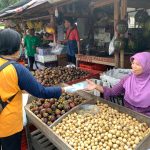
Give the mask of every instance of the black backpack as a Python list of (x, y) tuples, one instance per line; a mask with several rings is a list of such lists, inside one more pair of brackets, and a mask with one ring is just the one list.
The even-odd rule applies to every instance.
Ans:
[[(6, 104), (9, 104), (17, 94), (18, 92), (9, 98), (8, 99), (6, 102), (3, 102), (1, 99), (0, 97), (0, 113), (1, 113), (3, 109), (8, 105)], [(1, 66), (0, 67), (0, 71), (1, 71), (9, 65), (12, 64), (17, 63), (13, 61), (9, 61), (5, 63)]]

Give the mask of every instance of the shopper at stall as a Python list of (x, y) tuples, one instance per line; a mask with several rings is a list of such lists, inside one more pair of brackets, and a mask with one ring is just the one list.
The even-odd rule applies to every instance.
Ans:
[(74, 23), (73, 18), (69, 17), (66, 17), (64, 21), (64, 25), (67, 30), (66, 31), (66, 37), (67, 49), (68, 61), (74, 64), (76, 64), (76, 61), (75, 54), (80, 53), (80, 40), (78, 30), (75, 24)]
[(131, 61), (132, 73), (128, 76), (124, 78), (116, 85), (112, 88), (103, 87), (99, 85), (97, 85), (91, 81), (87, 79), (88, 83), (87, 90), (91, 90), (95, 89), (99, 91), (104, 94), (104, 98), (108, 100), (110, 96), (116, 96), (122, 93), (124, 93), (124, 102), (125, 106), (133, 110), (137, 111), (146, 115), (150, 116), (150, 53), (148, 52), (141, 52), (143, 53), (138, 53), (131, 57)]
[(34, 62), (36, 66), (37, 68), (37, 64), (35, 62), (35, 58), (34, 56), (36, 52), (36, 47), (40, 45), (40, 39), (39, 37), (35, 35), (35, 30), (33, 29), (29, 29), (29, 34), (25, 36), (24, 41), (24, 46), (26, 50), (27, 57), (28, 57), (29, 68), (32, 72), (34, 70), (33, 68)]
[(0, 108), (1, 106), (0, 113), (0, 149), (3, 150), (20, 150), (21, 148), (21, 132), (23, 129), (22, 107), (22, 90), (24, 90), (36, 97), (41, 98), (58, 98), (64, 90), (68, 92), (69, 88), (53, 87), (44, 87), (39, 83), (36, 80), (29, 71), (28, 69), (21, 65), (16, 63), (14, 60), (17, 60), (19, 55), (19, 49), (21, 41), (21, 39), (19, 33), (11, 29), (5, 29), (0, 31)]

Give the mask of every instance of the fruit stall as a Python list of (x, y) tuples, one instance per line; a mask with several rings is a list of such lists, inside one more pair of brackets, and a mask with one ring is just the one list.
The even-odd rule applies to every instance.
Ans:
[[(25, 28), (35, 28), (38, 34), (42, 30), (53, 35), (51, 44), (45, 40), (36, 50), (35, 61), (45, 67), (35, 70), (33, 74), (37, 81), (46, 87), (58, 85), (64, 86), (82, 82), (87, 79), (91, 79), (95, 80), (100, 78), (101, 73), (113, 68), (130, 68), (130, 56), (138, 52), (150, 49), (150, 12), (148, 11), (150, 3), (146, 0), (138, 0), (136, 1), (130, 0), (61, 0), (52, 1), (50, 0), (38, 0), (23, 11), (15, 13), (0, 15), (4, 20), (16, 20), (13, 23), (17, 24), (16, 28), (21, 32), (24, 32)], [(58, 100), (54, 98), (48, 99), (38, 99), (29, 95), (29, 103), (25, 107), (28, 123), (25, 128), (27, 137), (28, 149), (32, 150), (148, 150), (150, 147), (150, 117), (141, 114), (124, 107), (103, 99), (88, 92), (83, 91), (79, 91), (73, 94), (63, 93)], [(73, 67), (67, 66), (68, 65), (65, 45), (57, 44), (57, 40), (64, 40), (64, 35), (63, 20), (65, 16), (69, 16), (76, 18), (76, 22), (81, 36), (81, 53), (76, 55), (77, 66)], [(134, 20), (133, 24), (130, 23)]]
[(73, 95), (63, 94), (59, 100), (52, 99), (46, 100), (40, 99), (37, 101), (33, 99), (32, 103), (26, 106), (26, 111), (28, 118), (46, 137), (50, 141), (59, 149), (63, 150), (94, 149), (102, 149), (127, 150), (131, 149), (135, 150), (144, 150), (149, 148), (150, 144), (149, 142), (150, 138), (150, 118), (124, 107), (115, 104), (97, 97), (85, 92), (79, 92)]

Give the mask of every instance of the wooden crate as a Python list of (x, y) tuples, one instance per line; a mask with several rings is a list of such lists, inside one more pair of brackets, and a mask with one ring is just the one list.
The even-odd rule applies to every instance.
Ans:
[[(79, 105), (66, 113), (57, 120), (50, 126), (48, 126), (45, 124), (37, 117), (30, 111), (29, 106), (31, 105), (27, 105), (25, 109), (26, 109), (26, 112), (29, 119), (47, 138), (60, 150), (72, 150), (72, 147), (67, 143), (60, 137), (51, 129), (54, 125), (55, 126), (63, 120), (61, 119), (63, 119), (68, 116), (68, 114), (75, 112), (80, 109), (81, 105)], [(97, 100), (98, 100), (103, 103), (107, 104), (111, 107), (118, 110), (119, 112), (126, 113), (133, 117), (137, 119), (138, 121), (147, 123), (150, 127), (150, 117), (148, 117), (139, 113), (136, 112), (124, 107), (113, 103), (109, 101), (104, 100), (88, 93), (82, 91), (78, 92), (80, 96), (81, 96), (89, 100), (89, 101), (85, 102), (88, 104), (95, 104)], [(140, 142), (140, 143), (136, 149), (137, 150), (146, 150), (150, 148), (150, 135), (148, 135), (148, 136), (144, 138), (144, 140)]]
[[(137, 119), (138, 121), (147, 123), (149, 126), (150, 128), (150, 117), (144, 115), (127, 108), (116, 104), (98, 97), (94, 96), (92, 97), (95, 97), (94, 100), (88, 101), (87, 104), (96, 104), (97, 100), (98, 100), (102, 103), (107, 104), (111, 107), (117, 110), (122, 113), (125, 113)], [(149, 150), (150, 148), (150, 134), (146, 136), (137, 146), (135, 150)], [(69, 115), (67, 114), (65, 115), (61, 118), (60, 119), (55, 121), (51, 127), (51, 128), (57, 125), (61, 122), (62, 122), (63, 119)], [(69, 112), (69, 114), (76, 112), (78, 112), (82, 107), (82, 105), (79, 106)], [(59, 136), (55, 134), (57, 133), (53, 133), (58, 139), (57, 138), (57, 142), (61, 142), (60, 141), (65, 143), (64, 139), (63, 139)], [(70, 144), (67, 148), (62, 150), (73, 150), (73, 148), (70, 148)], [(69, 144), (65, 145), (66, 146)], [(55, 142), (54, 144), (56, 144)]]
[(44, 135), (39, 131), (41, 130), (36, 129), (38, 130), (33, 131), (31, 134), (31, 139), (32, 145), (35, 150), (59, 150), (44, 136), (46, 135)]
[[(66, 142), (65, 144), (63, 140), (63, 142), (59, 140), (58, 141), (58, 136), (54, 133), (50, 127), (50, 126), (47, 125), (40, 120), (42, 119), (39, 119), (32, 111), (31, 113), (30, 106), (32, 104), (29, 104), (25, 106), (26, 114), (29, 121), (30, 122), (38, 129), (53, 143), (55, 143), (55, 146), (60, 150), (67, 150), (68, 147), (70, 147)], [(93, 95), (85, 95), (84, 92), (77, 92), (77, 94), (86, 99), (88, 100), (86, 101), (89, 101), (93, 99)], [(62, 117), (67, 115), (69, 114), (71, 110), (69, 111), (59, 118), (58, 120), (62, 118)], [(75, 108), (79, 106), (77, 106), (72, 109), (72, 110), (77, 109)], [(83, 103), (79, 105), (85, 104)], [(52, 123), (51, 127), (53, 125)]]

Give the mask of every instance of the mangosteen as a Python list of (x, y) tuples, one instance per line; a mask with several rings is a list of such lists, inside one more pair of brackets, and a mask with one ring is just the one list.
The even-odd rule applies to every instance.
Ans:
[(53, 123), (50, 121), (48, 121), (47, 124), (49, 126)]
[(43, 106), (39, 106), (38, 109), (39, 111), (43, 109)]
[(46, 113), (46, 109), (42, 108), (44, 109), (41, 109), (40, 114), (43, 115), (43, 113)]
[(52, 109), (51, 108), (47, 108), (46, 111), (49, 115), (50, 114), (52, 113)]
[(38, 107), (34, 107), (30, 110), (33, 112), (37, 111), (38, 109)]
[(64, 109), (66, 112), (70, 110), (70, 107), (67, 103), (64, 107)]
[(50, 108), (51, 106), (52, 105), (48, 102), (47, 102), (43, 104), (43, 107), (46, 108)]
[(56, 109), (55, 113), (56, 115), (60, 115), (61, 113), (62, 112), (58, 109)]
[(38, 115), (39, 111), (37, 110), (33, 112), (35, 113), (33, 114)]
[(55, 103), (55, 99), (53, 98), (51, 98), (50, 101), (51, 104), (54, 104)]
[(41, 119), (42, 118), (41, 114), (37, 114), (37, 117)]
[(43, 117), (46, 117), (44, 118), (48, 117), (49, 114), (45, 112), (44, 114), (43, 112)]
[(56, 107), (61, 110), (63, 109), (63, 105), (61, 104), (60, 104)]
[(57, 118), (53, 115), (49, 116), (51, 117), (50, 120), (52, 122), (54, 122), (56, 119)]
[(62, 110), (61, 113), (61, 115), (64, 115), (66, 113), (65, 110)]
[(75, 103), (73, 102), (72, 102), (69, 104), (71, 108), (74, 108), (75, 107)]
[(38, 101), (36, 102), (37, 106), (41, 106), (42, 105), (41, 101)]
[(51, 107), (51, 108), (54, 112), (56, 109), (56, 105), (54, 103)]

